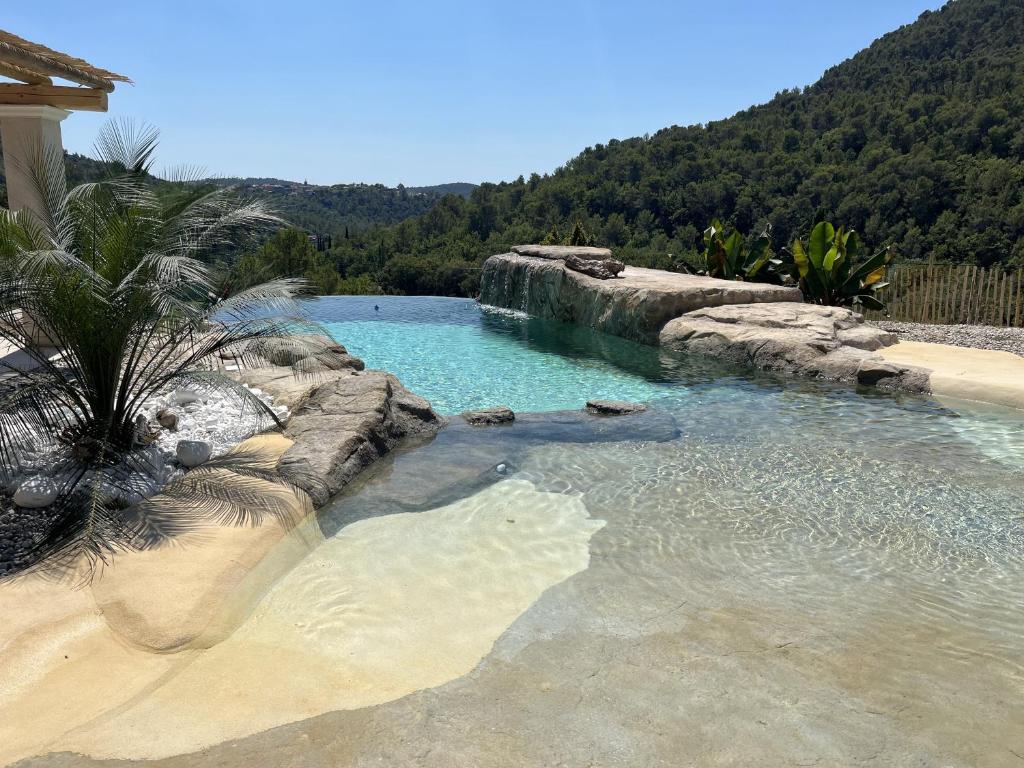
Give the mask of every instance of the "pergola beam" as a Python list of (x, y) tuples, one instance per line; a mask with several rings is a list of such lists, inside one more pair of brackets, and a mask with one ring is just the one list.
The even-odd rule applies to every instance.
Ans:
[(107, 94), (100, 89), (45, 85), (28, 85), (0, 83), (0, 105), (44, 105), (69, 110), (106, 112), (108, 103)]

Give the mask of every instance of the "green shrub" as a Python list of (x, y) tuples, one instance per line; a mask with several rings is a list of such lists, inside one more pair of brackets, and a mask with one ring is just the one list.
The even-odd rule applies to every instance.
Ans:
[(775, 268), (783, 263), (775, 258), (771, 247), (771, 228), (767, 227), (748, 250), (744, 237), (734, 228), (726, 235), (726, 229), (719, 220), (715, 220), (704, 232), (703, 270), (706, 275), (720, 279), (765, 282), (779, 282), (779, 277)]

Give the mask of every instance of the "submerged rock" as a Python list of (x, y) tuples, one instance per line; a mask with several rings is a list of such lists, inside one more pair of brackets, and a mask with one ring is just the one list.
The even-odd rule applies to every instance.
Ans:
[(26, 509), (37, 509), (46, 507), (52, 504), (57, 498), (59, 491), (57, 484), (51, 479), (43, 477), (32, 477), (21, 482), (14, 494), (13, 501), (16, 506)]
[(211, 457), (212, 451), (212, 447), (210, 443), (204, 441), (192, 440), (182, 440), (177, 443), (176, 450), (176, 455), (179, 462), (184, 466), (190, 468), (199, 466), (207, 462)]
[(512, 423), (515, 419), (515, 415), (513, 411), (506, 406), (497, 406), (487, 408), (469, 411), (464, 412), (461, 416), (468, 423), (475, 426), (482, 426)]
[(648, 406), (642, 404), (623, 401), (605, 400), (588, 400), (584, 409), (595, 415), (622, 415), (646, 411)]

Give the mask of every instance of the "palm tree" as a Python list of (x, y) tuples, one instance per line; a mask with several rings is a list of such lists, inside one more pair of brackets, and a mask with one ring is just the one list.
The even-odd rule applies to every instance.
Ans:
[[(218, 296), (216, 275), (205, 260), (281, 223), (261, 202), (241, 199), (233, 190), (186, 179), (184, 184), (168, 184), (150, 173), (158, 136), (156, 130), (111, 123), (100, 133), (95, 150), (111, 173), (103, 181), (67, 188), (62, 155), (37, 152), (30, 171), (42, 203), (40, 210), (0, 211), (0, 339), (22, 348), (26, 362), (0, 364), (0, 466), (19, 467), (29, 450), (44, 444), (53, 451), (49, 472), (60, 484), (54, 526), (26, 560), (69, 562), (84, 553), (95, 563), (117, 548), (143, 546), (189, 527), (184, 519), (155, 520), (135, 508), (127, 514), (111, 487), (128, 486), (148, 468), (140, 413), (149, 398), (175, 388), (232, 394), (243, 411), (272, 423), (278, 418), (267, 405), (222, 370), (221, 358), (230, 357), (242, 365), (253, 364), (275, 344), (304, 344), (298, 334), (317, 330), (302, 316), (295, 299), (305, 291), (302, 281), (283, 279), (257, 285), (228, 296)], [(230, 467), (238, 477), (234, 489), (252, 499), (244, 478), (270, 478), (273, 469), (235, 459)], [(308, 350), (321, 359), (331, 353), (321, 348)], [(206, 506), (197, 498), (196, 511)]]

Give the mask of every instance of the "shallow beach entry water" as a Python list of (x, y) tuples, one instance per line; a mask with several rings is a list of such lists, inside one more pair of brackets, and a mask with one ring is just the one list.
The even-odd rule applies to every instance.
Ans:
[[(1019, 766), (1024, 753), (1024, 420), (1018, 412), (755, 375), (562, 326), (485, 312), (468, 301), (370, 298), (320, 300), (313, 309), (343, 343), (373, 366), (386, 367), (449, 413), (502, 402), (520, 410), (578, 411), (520, 418), (512, 427), (475, 428), (455, 423), (427, 444), (404, 449), (376, 464), (318, 515), (322, 542), (279, 579), (231, 636), (175, 671), (163, 671), (112, 711), (48, 742), (43, 752), (68, 749), (96, 757), (151, 758), (190, 753), (157, 765), (317, 765), (528, 766), (828, 765)], [(647, 401), (646, 414), (602, 419), (577, 413), (584, 400), (597, 396)], [(93, 765), (91, 758), (60, 757), (53, 765)]]

